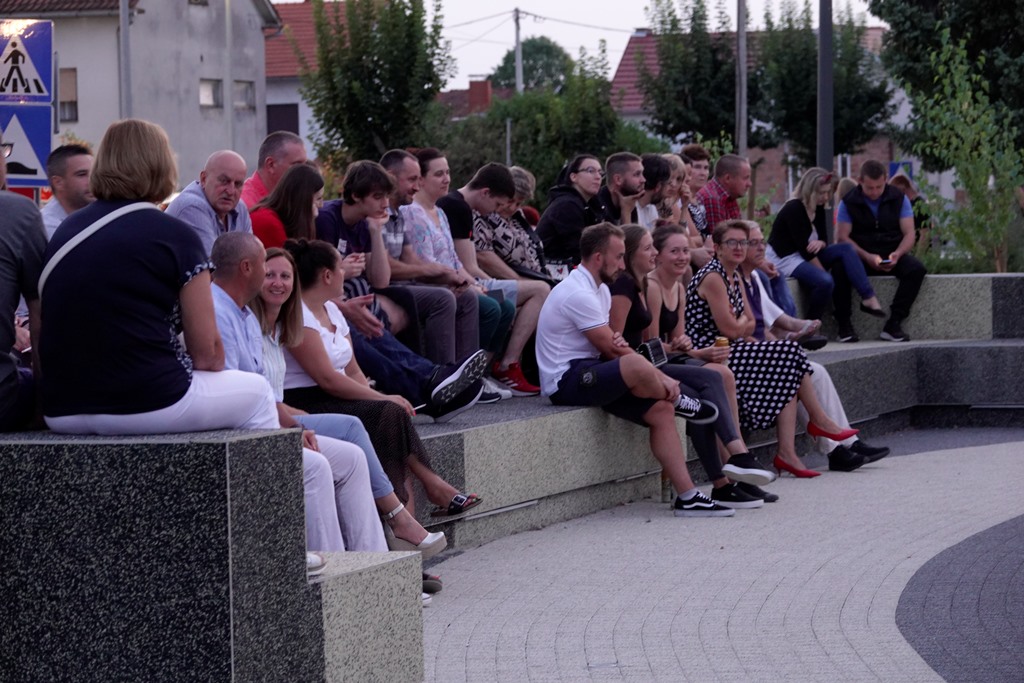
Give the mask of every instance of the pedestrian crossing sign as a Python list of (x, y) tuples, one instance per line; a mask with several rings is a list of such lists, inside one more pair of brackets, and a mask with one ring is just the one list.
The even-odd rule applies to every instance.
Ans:
[(51, 21), (29, 20), (1, 20), (0, 25), (0, 103), (47, 104), (53, 102), (53, 26)]

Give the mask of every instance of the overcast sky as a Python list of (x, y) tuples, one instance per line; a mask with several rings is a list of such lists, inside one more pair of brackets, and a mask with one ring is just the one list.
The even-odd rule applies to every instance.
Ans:
[[(545, 35), (563, 47), (574, 58), (582, 47), (595, 54), (602, 39), (607, 42), (607, 53), (612, 75), (624, 51), (630, 35), (636, 28), (648, 26), (647, 11), (649, 3), (642, 0), (512, 0), (443, 0), (443, 15), (446, 35), (452, 42), (452, 53), (458, 63), (458, 72), (448, 85), (449, 89), (466, 88), (471, 76), (488, 74), (499, 64), (506, 52), (514, 47), (515, 31), (512, 10), (518, 6), (521, 11), (532, 15), (521, 18), (521, 38)], [(747, 9), (752, 29), (761, 26), (766, 4), (773, 6), (773, 15), (778, 16), (779, 0), (748, 0)], [(851, 6), (855, 14), (864, 14), (867, 25), (882, 25), (879, 20), (867, 14), (867, 1), (853, 0)], [(738, 0), (729, 0), (727, 8), (735, 26)], [(834, 0), (834, 13), (847, 6), (845, 0)], [(712, 0), (708, 3), (711, 8), (713, 27), (716, 2)], [(818, 2), (812, 2), (812, 11), (817, 22)], [(573, 22), (589, 26), (572, 25), (564, 22)]]
[[(649, 2), (642, 0), (489, 0), (443, 0), (442, 9), (446, 36), (451, 42), (453, 55), (457, 62), (457, 73), (448, 83), (447, 89), (462, 89), (467, 87), (471, 77), (487, 75), (500, 63), (504, 55), (515, 43), (513, 9), (517, 7), (525, 14), (521, 20), (521, 39), (545, 35), (560, 45), (575, 59), (581, 47), (595, 55), (601, 40), (606, 41), (610, 69), (609, 78), (613, 76), (630, 36), (636, 28), (648, 26), (647, 9)], [(766, 5), (771, 6), (776, 17), (781, 0), (748, 0), (747, 7), (751, 29), (762, 25)], [(849, 0), (855, 14), (863, 15), (868, 26), (883, 25), (880, 21), (867, 14), (867, 0)], [(738, 0), (727, 0), (726, 7), (735, 25)], [(715, 23), (717, 0), (709, 0), (712, 29)], [(848, 4), (845, 0), (833, 0), (834, 15)], [(811, 0), (812, 12), (817, 23), (819, 1)], [(273, 0), (278, 4), (291, 0)]]

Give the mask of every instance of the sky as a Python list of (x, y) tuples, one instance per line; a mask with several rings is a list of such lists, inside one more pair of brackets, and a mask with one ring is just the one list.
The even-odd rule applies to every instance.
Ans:
[[(561, 45), (571, 56), (576, 57), (581, 47), (595, 55), (600, 41), (605, 39), (612, 77), (630, 36), (636, 28), (649, 26), (647, 15), (648, 2), (641, 0), (509, 0), (443, 0), (443, 16), (446, 36), (451, 42), (453, 55), (457, 61), (458, 73), (449, 81), (448, 89), (466, 88), (472, 76), (490, 74), (515, 43), (513, 9), (518, 6), (522, 13), (530, 14), (521, 18), (520, 28), (521, 39), (544, 35)], [(779, 0), (746, 0), (751, 29), (762, 25), (766, 4), (773, 6), (773, 15), (778, 16)], [(867, 14), (867, 1), (851, 0), (850, 4), (855, 14), (863, 14), (868, 26), (882, 25), (880, 21)], [(727, 5), (734, 27), (738, 0), (728, 0)], [(845, 0), (832, 0), (834, 14), (846, 6)], [(713, 26), (716, 2), (709, 0)], [(812, 12), (817, 23), (818, 3), (812, 2)]]
[[(515, 40), (513, 9), (517, 7), (521, 10), (520, 35), (522, 40), (535, 36), (546, 36), (560, 45), (575, 59), (581, 47), (596, 55), (601, 40), (605, 39), (611, 79), (630, 37), (636, 28), (649, 26), (647, 15), (648, 2), (644, 0), (489, 0), (443, 0), (442, 8), (445, 37), (451, 41), (452, 54), (457, 64), (457, 72), (445, 89), (465, 89), (473, 76), (486, 76), (496, 68), (507, 51), (514, 48)], [(778, 15), (780, 0), (746, 0), (751, 29), (762, 25), (766, 5), (771, 6), (774, 16)], [(867, 0), (848, 0), (855, 15), (863, 15), (868, 26), (884, 25), (879, 20), (867, 14)], [(735, 25), (738, 0), (726, 0), (726, 7)], [(832, 0), (834, 14), (847, 5), (846, 0)], [(708, 0), (713, 26), (717, 0)], [(817, 23), (819, 2), (811, 0), (812, 13)], [(281, 4), (287, 0), (273, 0)]]

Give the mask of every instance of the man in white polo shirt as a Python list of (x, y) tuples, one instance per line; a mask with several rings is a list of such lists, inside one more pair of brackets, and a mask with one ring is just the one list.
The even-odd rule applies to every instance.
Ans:
[(553, 289), (542, 308), (537, 329), (536, 352), (543, 393), (556, 405), (598, 406), (612, 414), (649, 428), (651, 449), (679, 494), (674, 505), (675, 515), (683, 517), (732, 516), (736, 511), (717, 504), (696, 488), (689, 475), (681, 439), (674, 418), (678, 415), (700, 424), (714, 421), (719, 411), (713, 404), (681, 395), (679, 383), (655, 368), (651, 363), (628, 346), (619, 334), (613, 333), (608, 323), (611, 298), (608, 286), (624, 268), (625, 243), (623, 231), (610, 223), (601, 223), (584, 229), (580, 239), (581, 264)]

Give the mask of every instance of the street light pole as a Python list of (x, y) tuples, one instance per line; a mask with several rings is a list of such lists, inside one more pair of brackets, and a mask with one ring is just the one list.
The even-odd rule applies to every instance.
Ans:
[(736, 87), (736, 134), (735, 139), (736, 153), (741, 156), (747, 156), (748, 133), (747, 118), (747, 46), (746, 23), (746, 5), (745, 0), (738, 0), (737, 14)]
[(524, 91), (523, 63), (522, 58), (522, 46), (520, 36), (520, 11), (518, 7), (514, 9), (515, 37), (515, 72), (516, 92), (521, 95)]
[[(831, 171), (834, 165), (834, 102), (833, 79), (833, 28), (831, 0), (819, 0), (818, 80), (816, 158), (818, 167)], [(831, 239), (833, 212), (826, 211), (826, 229)]]

